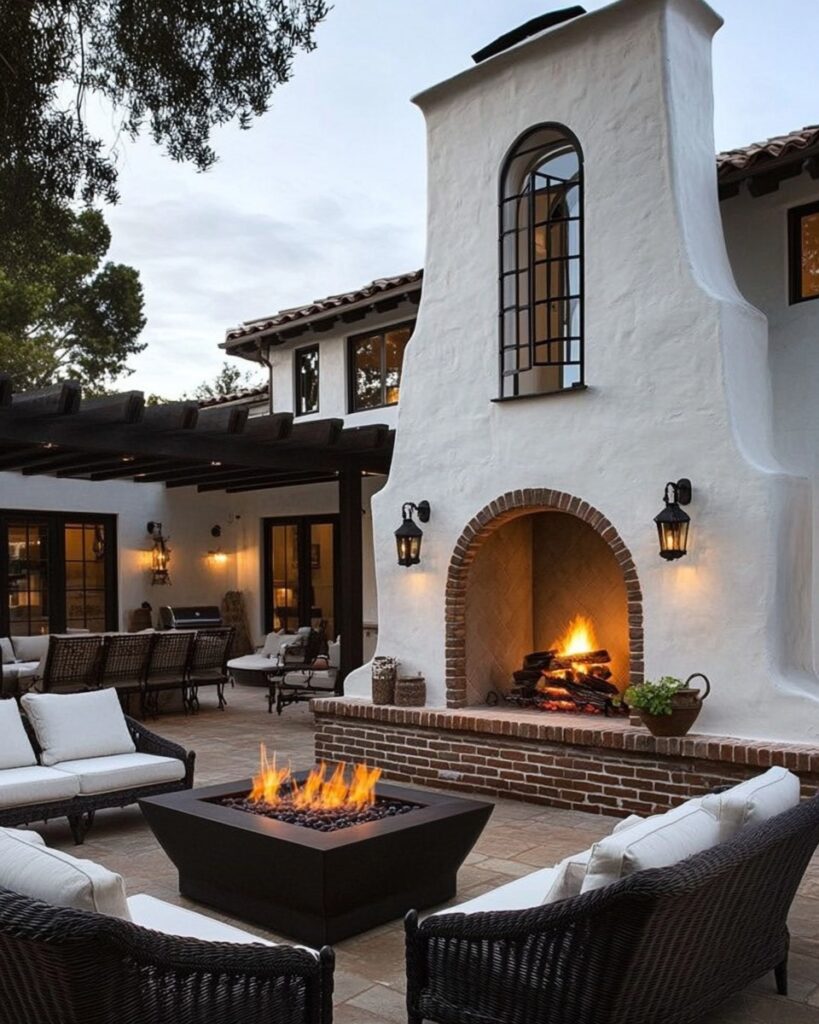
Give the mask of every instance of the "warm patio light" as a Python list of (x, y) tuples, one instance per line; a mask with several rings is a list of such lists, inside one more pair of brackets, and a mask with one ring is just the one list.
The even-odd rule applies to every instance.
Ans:
[[(217, 543), (217, 545), (214, 549), (210, 549), (207, 554), (207, 560), (211, 567), (216, 568), (224, 566), (227, 562), (228, 557), (227, 553), (222, 550), (221, 545)], [(220, 525), (216, 524), (210, 530), (211, 536), (217, 539), (221, 537), (222, 529)]]
[(425, 523), (429, 521), (430, 515), (430, 506), (428, 501), (422, 501), (417, 504), (410, 502), (405, 503), (402, 508), (402, 524), (395, 532), (399, 565), (408, 566), (420, 563), (420, 552), (423, 533), (413, 519), (413, 511), (417, 514), (419, 521)]
[(690, 504), (693, 489), (689, 479), (682, 478), (676, 482), (670, 482), (666, 484), (664, 495), (665, 507), (655, 518), (659, 537), (660, 556), (667, 560), (675, 560), (684, 556), (687, 551), (687, 547), (690, 518), (680, 506)]
[(146, 527), (148, 534), (152, 537), (153, 545), (151, 556), (152, 585), (169, 585), (171, 581), (168, 567), (171, 553), (167, 545), (168, 538), (163, 535), (161, 522), (148, 521)]

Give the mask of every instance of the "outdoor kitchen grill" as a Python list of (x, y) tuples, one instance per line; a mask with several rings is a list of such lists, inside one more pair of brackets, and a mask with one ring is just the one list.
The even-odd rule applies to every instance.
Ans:
[(223, 625), (221, 614), (219, 608), (215, 606), (160, 606), (159, 611), (159, 628), (183, 630), (217, 628)]

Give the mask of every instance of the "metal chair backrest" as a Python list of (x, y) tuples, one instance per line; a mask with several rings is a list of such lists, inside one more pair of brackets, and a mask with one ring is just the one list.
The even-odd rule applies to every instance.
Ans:
[(91, 688), (98, 686), (102, 643), (102, 637), (97, 635), (67, 636), (51, 635), (42, 680), (42, 691)]
[(114, 634), (104, 638), (102, 651), (100, 677), (100, 686), (128, 686), (139, 687), (146, 677), (153, 640), (153, 635), (149, 633), (143, 634)]
[(292, 642), (282, 649), (281, 658), (284, 664), (310, 665), (320, 653), (324, 638), (322, 632), (313, 628), (299, 632)]
[(187, 672), (195, 636), (195, 632), (169, 630), (153, 634), (153, 638), (148, 665), (147, 676), (149, 683), (152, 677), (160, 676), (177, 675), (182, 678)]
[(189, 670), (193, 673), (202, 671), (215, 670), (225, 673), (230, 648), (234, 632), (233, 627), (213, 628), (196, 632)]

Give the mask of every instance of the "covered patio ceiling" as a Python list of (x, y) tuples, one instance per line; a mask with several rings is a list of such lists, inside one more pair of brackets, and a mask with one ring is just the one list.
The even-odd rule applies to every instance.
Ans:
[(132, 391), (101, 397), (83, 397), (80, 385), (69, 381), (38, 392), (14, 393), (9, 377), (0, 373), (0, 471), (100, 481), (126, 479), (139, 483), (164, 483), (168, 488), (194, 486), (200, 491), (222, 490), (231, 493), (336, 480), (352, 472), (388, 473), (395, 433), (384, 423), (346, 429), (342, 419), (324, 419), (296, 423), (290, 412), (248, 418), (248, 409), (240, 406), (201, 408), (194, 401), (178, 401), (147, 407), (142, 392)]

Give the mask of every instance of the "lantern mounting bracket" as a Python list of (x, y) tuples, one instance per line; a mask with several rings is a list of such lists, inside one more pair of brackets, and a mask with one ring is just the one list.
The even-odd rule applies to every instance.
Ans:
[(666, 504), (675, 503), (682, 506), (690, 504), (692, 497), (692, 485), (689, 478), (681, 478), (675, 482), (671, 481), (666, 484), (664, 499)]
[(417, 516), (419, 521), (426, 524), (429, 520), (431, 511), (429, 502), (423, 499), (420, 503), (409, 502), (405, 502), (402, 507), (402, 517), (404, 520), (412, 518), (413, 511)]

